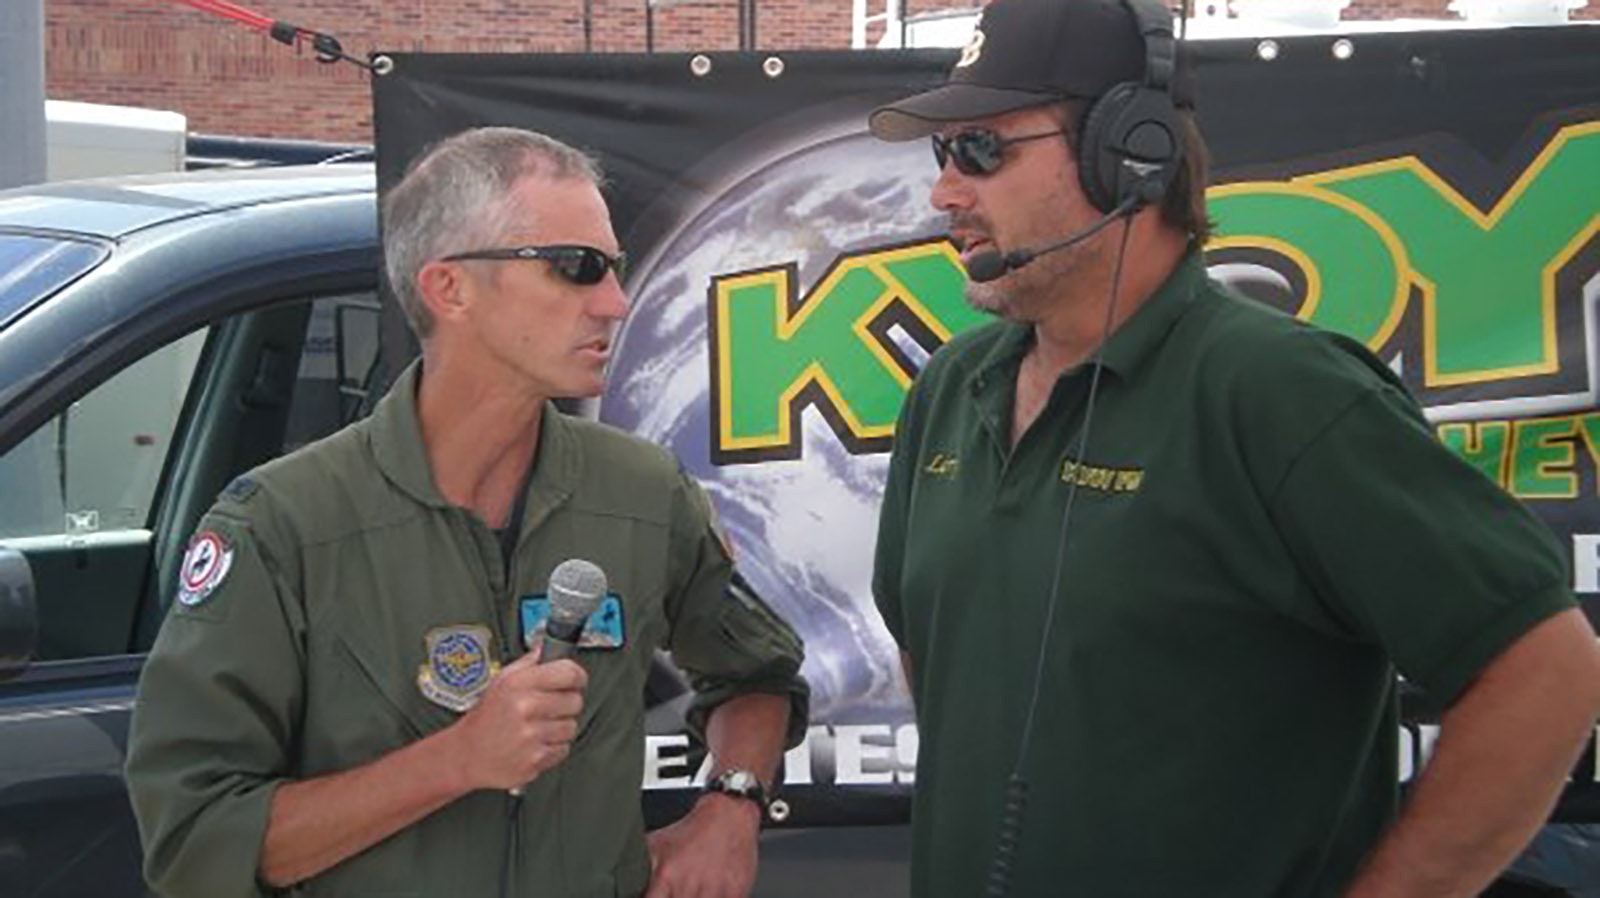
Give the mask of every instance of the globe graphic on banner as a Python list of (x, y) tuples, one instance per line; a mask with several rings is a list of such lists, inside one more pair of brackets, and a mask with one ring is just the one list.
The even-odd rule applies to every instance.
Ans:
[(669, 448), (709, 493), (736, 553), (739, 568), (757, 591), (806, 638), (806, 675), (811, 684), (813, 720), (908, 720), (911, 712), (899, 678), (898, 651), (873, 606), (870, 587), (878, 508), (887, 468), (888, 454), (852, 455), (814, 408), (803, 412), (800, 459), (720, 466), (712, 465), (708, 289), (714, 277), (792, 262), (798, 267), (800, 290), (808, 290), (842, 252), (939, 236), (944, 220), (926, 201), (936, 172), (926, 142), (885, 145), (860, 132), (789, 149), (730, 182), (663, 241), (629, 284), (633, 307), (613, 346), (613, 368), (598, 413), (601, 420)]

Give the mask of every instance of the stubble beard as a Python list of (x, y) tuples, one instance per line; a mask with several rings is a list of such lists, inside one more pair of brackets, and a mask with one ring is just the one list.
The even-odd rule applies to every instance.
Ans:
[(1048, 310), (1073, 294), (1076, 286), (1098, 263), (1100, 255), (1093, 243), (1038, 257), (1031, 263), (992, 282), (980, 283), (968, 281), (964, 291), (966, 301), (973, 308), (1016, 323), (1034, 323), (1041, 319)]

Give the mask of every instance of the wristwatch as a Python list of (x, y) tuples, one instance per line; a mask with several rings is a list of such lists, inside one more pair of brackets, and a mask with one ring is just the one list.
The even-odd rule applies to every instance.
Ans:
[(788, 806), (780, 800), (770, 800), (759, 778), (749, 770), (735, 768), (726, 770), (716, 777), (707, 781), (704, 789), (708, 792), (717, 792), (752, 801), (760, 808), (763, 815), (768, 816), (776, 822), (780, 822), (788, 815)]

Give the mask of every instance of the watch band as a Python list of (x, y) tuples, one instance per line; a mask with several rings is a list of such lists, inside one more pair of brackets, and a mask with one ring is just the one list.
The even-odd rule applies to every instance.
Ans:
[(752, 771), (734, 768), (726, 770), (717, 776), (707, 781), (705, 788), (707, 792), (717, 792), (752, 801), (765, 813), (769, 805), (769, 801), (760, 779)]

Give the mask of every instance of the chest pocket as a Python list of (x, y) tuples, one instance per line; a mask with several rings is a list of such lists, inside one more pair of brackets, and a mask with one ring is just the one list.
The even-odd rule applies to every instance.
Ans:
[[(440, 686), (461, 692), (478, 677), (486, 684), (501, 650), (488, 623), (472, 613), (474, 600), (470, 594), (440, 602), (440, 590), (423, 580), (407, 583), (375, 571), (358, 571), (347, 576), (328, 578), (336, 586), (320, 597), (326, 602), (313, 620), (308, 647), (309, 670), (306, 677), (305, 772), (311, 774), (348, 768), (374, 759), (453, 723), (460, 714), (425, 697), (419, 674), (438, 667)], [(465, 626), (478, 630), (471, 638), (429, 646), (430, 632), (445, 636)], [(471, 579), (454, 591), (470, 590)], [(437, 657), (430, 663), (430, 648)]]

